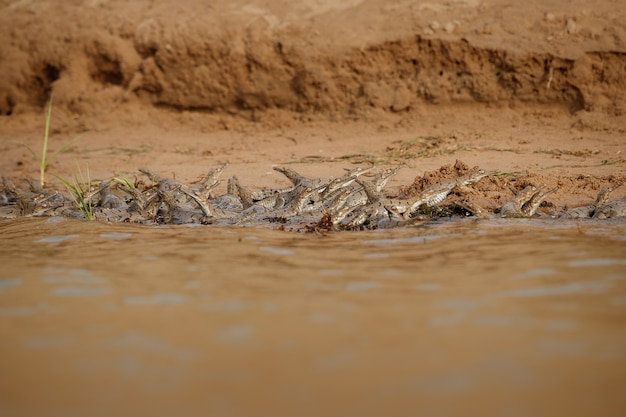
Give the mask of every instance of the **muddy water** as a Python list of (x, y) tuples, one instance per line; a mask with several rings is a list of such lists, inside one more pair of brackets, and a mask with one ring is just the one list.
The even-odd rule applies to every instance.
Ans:
[(197, 227), (151, 227), (120, 224), (113, 225), (51, 218), (2, 221), (0, 230), (0, 416), (108, 416), (115, 415), (186, 416), (455, 415), (624, 415), (626, 403), (626, 222), (545, 223), (531, 219), (492, 223), (465, 221), (389, 231), (338, 233), (322, 236), (256, 229)]

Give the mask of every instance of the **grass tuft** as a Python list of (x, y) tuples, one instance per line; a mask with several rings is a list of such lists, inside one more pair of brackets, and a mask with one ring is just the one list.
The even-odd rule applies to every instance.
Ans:
[(121, 176), (123, 177), (115, 177), (110, 180), (110, 181), (115, 183), (120, 184), (130, 189), (134, 189), (136, 187), (135, 186), (128, 178)]
[(67, 188), (74, 202), (83, 215), (86, 220), (93, 220), (93, 206), (91, 202), (90, 196), (87, 196), (91, 186), (89, 171), (87, 167), (87, 173), (85, 178), (79, 165), (77, 165), (78, 170), (78, 174), (75, 173), (72, 177), (71, 182), (60, 177), (56, 176)]

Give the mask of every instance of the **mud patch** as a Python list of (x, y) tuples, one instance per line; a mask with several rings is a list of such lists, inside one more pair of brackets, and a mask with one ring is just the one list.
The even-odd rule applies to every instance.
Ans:
[[(478, 167), (471, 167), (458, 159), (454, 165), (445, 165), (434, 171), (428, 171), (414, 179), (412, 184), (395, 191), (383, 191), (388, 181), (396, 175), (401, 167), (374, 171), (374, 167), (357, 167), (336, 178), (306, 178), (292, 168), (275, 166), (274, 170), (284, 174), (293, 184), (287, 188), (250, 190), (233, 175), (228, 181), (227, 194), (218, 195), (214, 191), (227, 164), (213, 169), (200, 180), (189, 186), (146, 169), (139, 170), (148, 180), (136, 180), (133, 185), (129, 180), (119, 178), (77, 185), (68, 196), (57, 190), (44, 189), (34, 181), (18, 180), (18, 187), (6, 177), (1, 191), (0, 216), (7, 218), (23, 216), (47, 216), (57, 220), (58, 216), (110, 222), (130, 222), (146, 224), (171, 224), (276, 227), (283, 230), (323, 233), (333, 230), (353, 230), (415, 226), (427, 219), (468, 217), (474, 215), (481, 218), (492, 216), (491, 212), (508, 217), (531, 217), (538, 215), (553, 218), (616, 218), (626, 216), (626, 197), (609, 201), (612, 192), (620, 188), (626, 177), (615, 175), (604, 178), (585, 176), (563, 178), (536, 174), (521, 175), (494, 171), (488, 172)], [(45, 238), (38, 243), (60, 243), (80, 236), (73, 234)], [(597, 196), (585, 202), (585, 208), (570, 210), (584, 194), (593, 193)], [(263, 246), (260, 250), (279, 255), (292, 255), (291, 251)], [(118, 240), (129, 239), (133, 235), (101, 234), (102, 238)], [(560, 192), (563, 204), (552, 201), (552, 196)]]

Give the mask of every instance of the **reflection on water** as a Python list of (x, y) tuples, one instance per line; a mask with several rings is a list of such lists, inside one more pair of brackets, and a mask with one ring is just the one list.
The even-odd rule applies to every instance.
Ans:
[(164, 304), (180, 304), (186, 302), (189, 298), (183, 295), (177, 294), (165, 293), (167, 294), (156, 294), (149, 296), (133, 296), (124, 298), (124, 303), (127, 305)]
[(573, 267), (596, 266), (603, 266), (622, 265), (626, 265), (626, 259), (583, 259), (569, 262), (568, 266)]
[(115, 225), (59, 219), (22, 219), (0, 222), (0, 415), (249, 415), (260, 416), (291, 415), (620, 415), (626, 408), (626, 330), (626, 222), (547, 223), (535, 220), (439, 223), (415, 228), (319, 235), (233, 228)]
[(1, 292), (4, 288), (5, 289), (17, 286), (22, 284), (22, 280), (20, 279), (0, 279), (0, 290)]
[(533, 297), (559, 295), (578, 293), (582, 294), (589, 293), (602, 293), (611, 289), (612, 285), (609, 283), (601, 281), (589, 281), (585, 282), (574, 282), (561, 285), (524, 288), (513, 290), (500, 294), (504, 296), (517, 297)]
[(42, 238), (36, 241), (38, 243), (55, 243), (62, 242), (66, 240), (71, 239), (77, 238), (80, 236), (77, 234), (72, 234), (72, 235), (50, 236)]

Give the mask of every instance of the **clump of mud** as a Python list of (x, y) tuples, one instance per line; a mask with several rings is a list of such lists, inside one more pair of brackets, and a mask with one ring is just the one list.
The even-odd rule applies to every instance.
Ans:
[(409, 198), (418, 194), (427, 188), (439, 182), (464, 175), (470, 171), (470, 167), (465, 163), (463, 161), (457, 160), (454, 165), (444, 165), (437, 170), (433, 171), (427, 171), (420, 177), (416, 177), (410, 186), (401, 188), (400, 194), (401, 198)]

